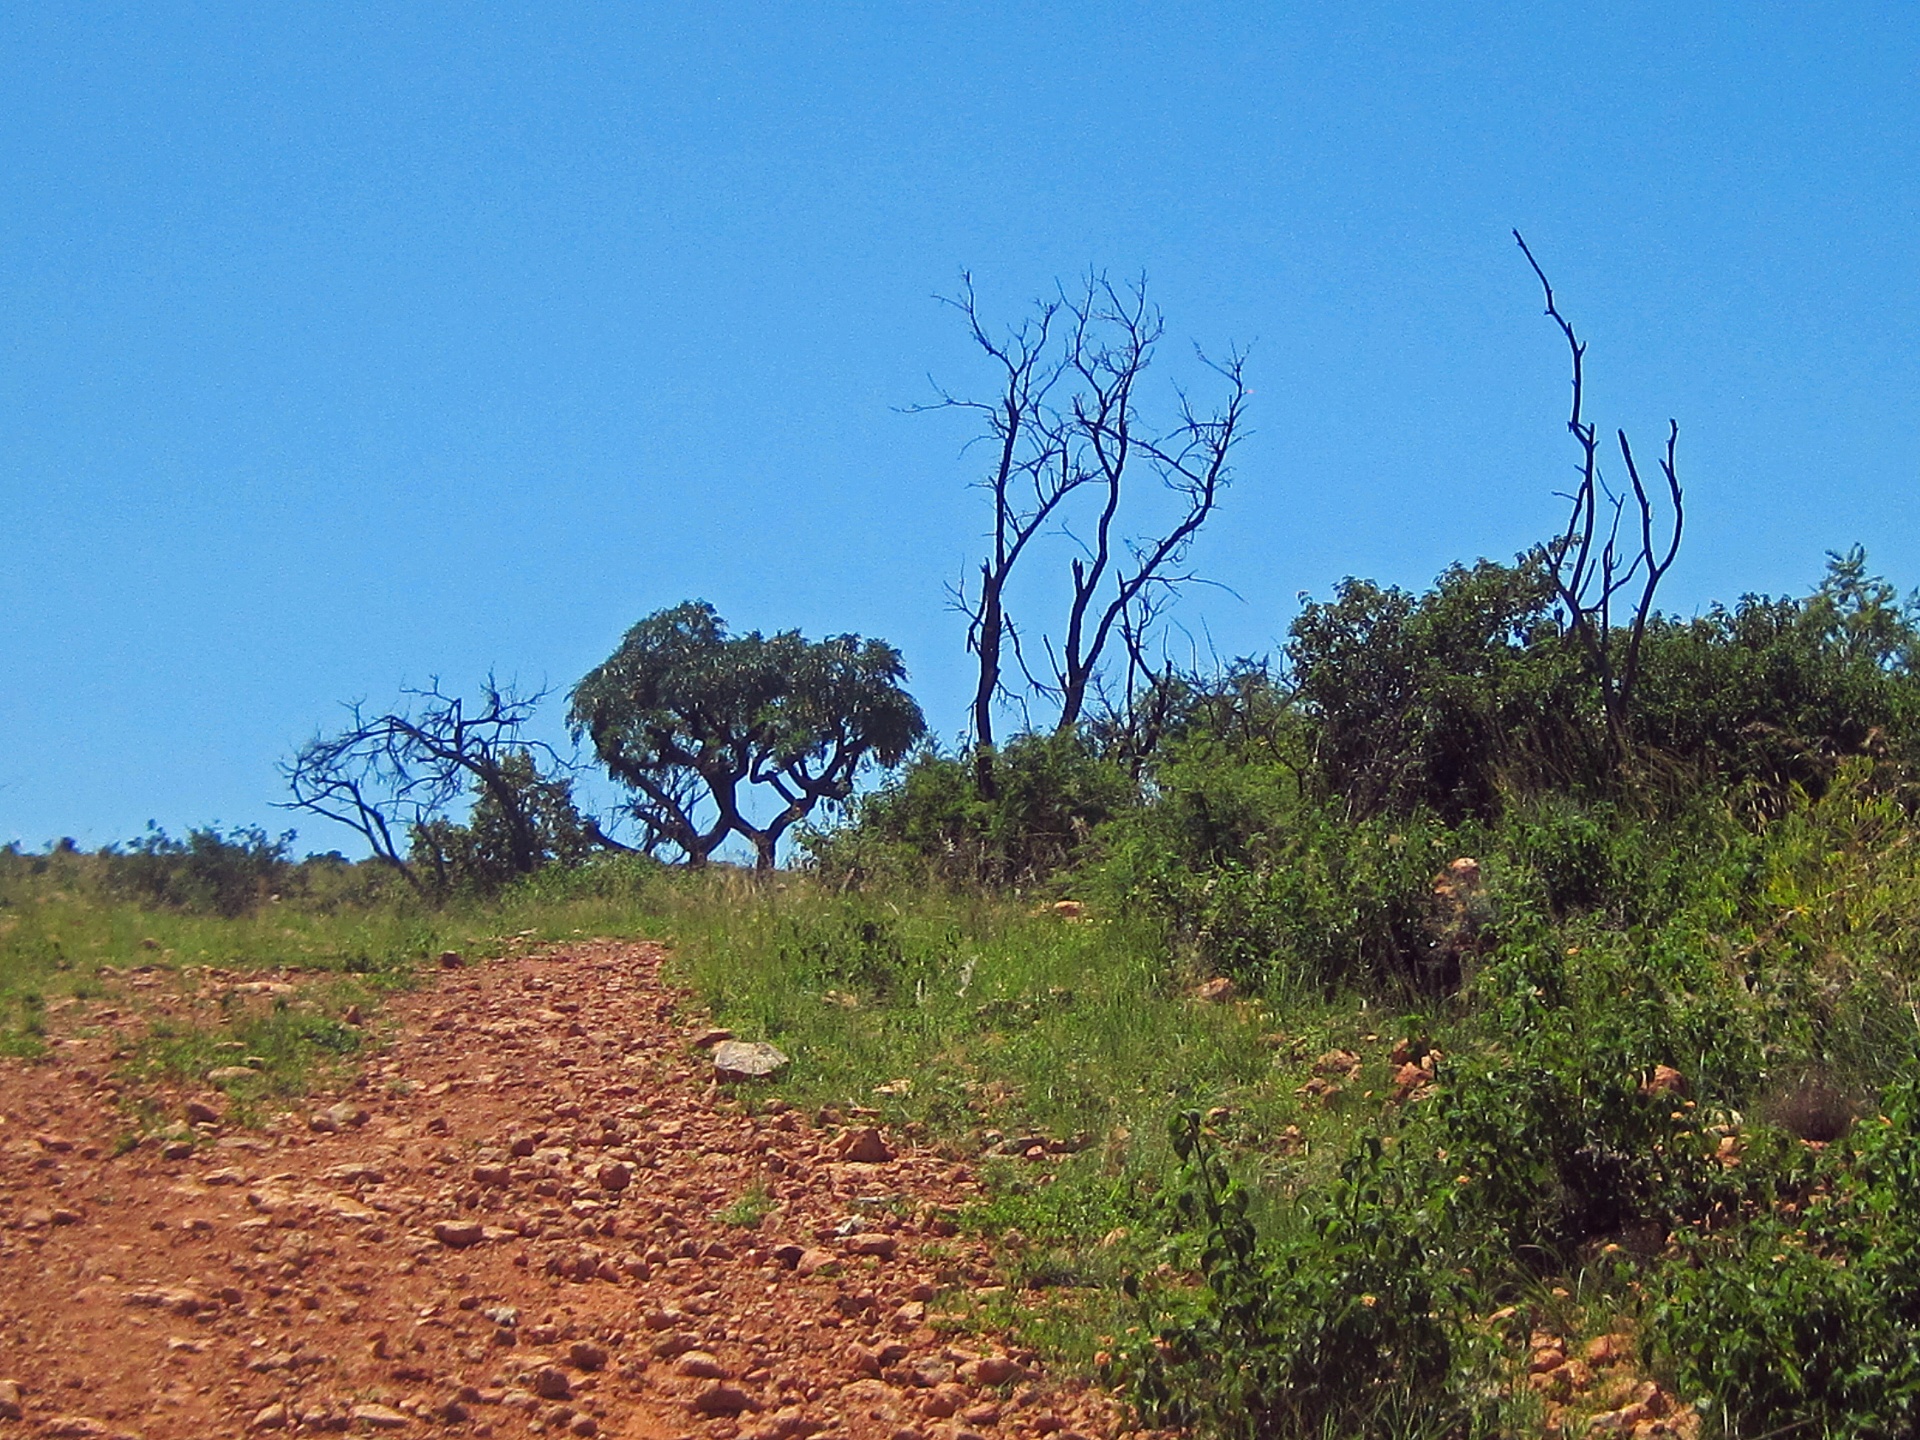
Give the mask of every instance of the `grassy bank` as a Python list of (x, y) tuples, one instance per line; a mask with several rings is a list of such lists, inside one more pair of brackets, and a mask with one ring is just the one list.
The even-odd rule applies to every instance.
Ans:
[[(847, 1123), (873, 1119), (980, 1167), (989, 1198), (957, 1220), (995, 1243), (1002, 1279), (957, 1301), (1129, 1389), (1148, 1419), (1232, 1436), (1510, 1434), (1619, 1414), (1650, 1383), (1661, 1406), (1694, 1401), (1709, 1433), (1758, 1434), (1797, 1415), (1810, 1433), (1902, 1435), (1920, 1402), (1919, 1319), (1901, 1298), (1920, 1291), (1920, 1083), (1914, 1015), (1920, 964), (1920, 836), (1899, 777), (1859, 760), (1823, 791), (1763, 814), (1716, 798), (1669, 810), (1517, 806), (1499, 822), (1299, 822), (1300, 850), (1182, 875), (1125, 835), (1041, 898), (898, 883), (832, 887), (806, 875), (685, 874), (625, 860), (549, 870), (493, 896), (429, 906), (355, 868), (322, 869), (231, 918), (127, 895), (104, 858), (62, 854), (0, 858), (0, 985), (8, 1050), (34, 1054), (57, 1007), (172, 988), (194, 1003), (159, 1014), (118, 1060), (134, 1079), (194, 1078), (238, 1054), (259, 1065), (227, 1084), (239, 1099), (291, 1093), (366, 1053), (381, 999), (450, 948), (476, 956), (597, 935), (665, 938), (699, 1011), (794, 1058), (768, 1094)], [(1362, 963), (1420, 943), (1421, 966)], [(291, 995), (249, 990), (249, 975), (297, 984)], [(1596, 1344), (1611, 1358), (1582, 1370), (1572, 1362)]]

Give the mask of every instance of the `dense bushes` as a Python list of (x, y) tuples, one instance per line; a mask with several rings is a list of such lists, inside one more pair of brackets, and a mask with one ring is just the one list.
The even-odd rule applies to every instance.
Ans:
[[(813, 849), (817, 865), (840, 880), (911, 873), (988, 886), (1045, 877), (1104, 912), (1157, 922), (1172, 987), (1223, 974), (1282, 1015), (1344, 994), (1403, 1015), (1404, 1053), (1428, 1058), (1423, 1101), (1356, 1114), (1338, 1177), (1276, 1196), (1273, 1159), (1184, 1118), (1175, 1231), (1203, 1287), (1144, 1286), (1145, 1325), (1123, 1362), (1147, 1419), (1235, 1437), (1500, 1433), (1529, 1422), (1516, 1357), (1537, 1288), (1577, 1274), (1592, 1304), (1641, 1336), (1641, 1362), (1729, 1434), (1911, 1435), (1920, 1416), (1919, 1080), (1889, 1081), (1888, 1058), (1914, 1049), (1912, 998), (1920, 983), (1920, 845), (1913, 766), (1920, 753), (1917, 614), (1852, 551), (1804, 598), (1749, 597), (1692, 619), (1653, 617), (1623, 734), (1609, 727), (1596, 678), (1561, 626), (1541, 557), (1451, 569), (1423, 596), (1350, 580), (1294, 623), (1281, 672), (1244, 663), (1216, 681), (1160, 676), (1123, 724), (1016, 742), (1004, 751), (1008, 794), (982, 803), (962, 764), (929, 756)], [(1827, 1139), (1883, 1106), (1886, 1114), (1820, 1155), (1796, 1137)], [(873, 946), (851, 933), (829, 947), (856, 969)]]
[(1062, 872), (1084, 854), (1096, 828), (1138, 801), (1139, 790), (1124, 765), (1099, 755), (1077, 734), (1020, 736), (998, 753), (995, 769), (997, 794), (985, 799), (975, 791), (971, 767), (958, 758), (925, 749), (912, 758), (898, 778), (855, 803), (853, 823), (838, 830), (808, 835), (805, 842), (812, 864), (827, 872), (856, 880), (926, 878), (967, 885), (1028, 885)]
[(1696, 1224), (1682, 1231), (1675, 1263), (1662, 1269), (1653, 1333), (1666, 1362), (1695, 1390), (1712, 1398), (1709, 1411), (1734, 1436), (1793, 1431), (1837, 1437), (1910, 1436), (1920, 1424), (1920, 1068), (1909, 1057), (1886, 1086), (1884, 1116), (1825, 1153), (1792, 1152), (1778, 1160), (1770, 1179), (1778, 1199), (1737, 1228)]
[(104, 852), (110, 884), (121, 893), (150, 905), (204, 911), (228, 917), (240, 916), (269, 897), (293, 870), (288, 857), (294, 833), (271, 837), (259, 827), (240, 827), (224, 833), (214, 827), (191, 829), (185, 840), (176, 840), (152, 826), (144, 836), (121, 849), (110, 847)]
[(1296, 1230), (1279, 1243), (1263, 1244), (1248, 1216), (1249, 1198), (1204, 1132), (1200, 1115), (1188, 1112), (1174, 1121), (1174, 1146), (1182, 1164), (1175, 1209), (1195, 1234), (1205, 1295), (1167, 1315), (1153, 1315), (1147, 1336), (1122, 1362), (1148, 1422), (1243, 1440), (1275, 1440), (1293, 1436), (1493, 1433), (1496, 1406), (1457, 1387), (1472, 1342), (1463, 1328), (1458, 1279), (1436, 1261), (1419, 1185), (1371, 1138), (1346, 1162), (1332, 1187), (1305, 1205)]

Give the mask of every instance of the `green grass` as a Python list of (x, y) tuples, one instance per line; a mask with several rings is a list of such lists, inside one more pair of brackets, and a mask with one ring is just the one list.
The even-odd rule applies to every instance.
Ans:
[[(985, 1194), (960, 1214), (943, 1324), (1005, 1331), (1083, 1370), (1143, 1354), (1143, 1327), (1204, 1325), (1203, 1252), (1231, 1229), (1177, 1209), (1194, 1172), (1174, 1157), (1168, 1123), (1184, 1111), (1205, 1115), (1207, 1141), (1243, 1184), (1258, 1248), (1244, 1262), (1258, 1289), (1289, 1285), (1337, 1309), (1344, 1274), (1365, 1275), (1366, 1246), (1418, 1236), (1455, 1345), (1454, 1395), (1511, 1387), (1520, 1350), (1496, 1354), (1472, 1337), (1496, 1306), (1569, 1336), (1658, 1325), (1645, 1297), (1675, 1285), (1657, 1248), (1609, 1258), (1532, 1234), (1563, 1206), (1585, 1151), (1555, 1145), (1578, 1126), (1598, 1152), (1679, 1154), (1690, 1121), (1633, 1120), (1637, 1081), (1656, 1062), (1677, 1064), (1694, 1085), (1702, 1117), (1747, 1112), (1804, 1068), (1861, 1097), (1910, 1050), (1920, 928), (1920, 852), (1904, 810), (1889, 796), (1843, 787), (1757, 831), (1728, 829), (1711, 843), (1632, 856), (1648, 899), (1560, 915), (1538, 897), (1527, 852), (1479, 845), (1503, 928), (1454, 995), (1424, 1001), (1425, 1017), (1394, 1009), (1387, 988), (1319, 993), (1287, 987), (1213, 1004), (1196, 998), (1198, 948), (1117, 890), (1071, 921), (1022, 898), (914, 889), (842, 893), (804, 875), (687, 874), (619, 860), (542, 874), (497, 896), (431, 907), (359, 873), (230, 919), (135, 904), (108, 884), (96, 856), (0, 857), (0, 1052), (33, 1056), (56, 1034), (99, 1029), (95, 1001), (148, 1015), (144, 1037), (121, 1052), (130, 1135), (166, 1128), (171, 1117), (142, 1097), (245, 1059), (255, 1070), (226, 1082), (236, 1120), (262, 1117), (309, 1089), (336, 1086), (381, 1043), (380, 1004), (451, 948), (479, 958), (537, 944), (603, 937), (658, 937), (672, 946), (668, 976), (693, 992), (690, 1010), (793, 1057), (777, 1081), (739, 1092), (749, 1107), (776, 1096), (830, 1122), (878, 1122), (975, 1165)], [(1658, 1234), (1724, 1207), (1765, 1207), (1780, 1181), (1756, 1138), (1745, 1170), (1696, 1167)], [(1451, 1056), (1435, 1103), (1392, 1105), (1388, 1050), (1415, 1033)], [(1325, 1102), (1296, 1093), (1325, 1051), (1355, 1054), (1360, 1072)], [(1342, 1169), (1377, 1140), (1390, 1162), (1337, 1228), (1328, 1219), (1356, 1183)], [(1721, 1292), (1679, 1290), (1704, 1332), (1720, 1322)], [(768, 1196), (750, 1192), (720, 1218), (750, 1228), (765, 1216)], [(996, 1273), (984, 1276), (958, 1253), (979, 1237), (993, 1244)], [(289, 993), (248, 992), (235, 984), (267, 975), (295, 983)], [(1454, 1188), (1471, 1152), (1472, 1185)]]
[(1053, 1141), (1099, 1155), (1107, 1168), (1163, 1170), (1166, 1118), (1180, 1108), (1224, 1109), (1250, 1144), (1296, 1125), (1311, 1139), (1337, 1141), (1352, 1127), (1343, 1108), (1305, 1107), (1293, 1093), (1315, 1055), (1339, 1042), (1379, 1052), (1385, 1044), (1356, 1006), (1316, 1003), (1277, 1017), (1257, 1001), (1208, 1005), (1191, 997), (1196, 978), (1172, 963), (1153, 925), (1099, 916), (1073, 923), (1005, 899), (934, 895), (896, 898), (834, 895), (796, 877), (690, 905), (668, 921), (676, 944), (674, 971), (694, 988), (718, 1022), (747, 1038), (772, 1040), (794, 1059), (776, 1089), (786, 1100), (811, 1110), (872, 1111), (885, 1123), (983, 1148), (993, 1135)]
[[(110, 996), (118, 1007), (147, 1017), (145, 1036), (120, 1058), (134, 1082), (200, 1081), (211, 1068), (257, 1058), (257, 1078), (224, 1081), (224, 1087), (246, 1103), (291, 1096), (334, 1079), (369, 1045), (369, 1031), (343, 1022), (350, 1007), (374, 1017), (384, 994), (407, 987), (445, 949), (480, 957), (556, 940), (655, 933), (661, 922), (652, 870), (590, 867), (559, 882), (534, 883), (501, 897), (430, 906), (358, 870), (318, 892), (295, 893), (234, 918), (138, 903), (116, 890), (109, 857), (81, 855), (24, 856), (0, 853), (0, 1053), (33, 1058), (46, 1052), (49, 1027), (75, 1002)], [(296, 993), (269, 998), (232, 994), (229, 982), (268, 976), (287, 979)]]

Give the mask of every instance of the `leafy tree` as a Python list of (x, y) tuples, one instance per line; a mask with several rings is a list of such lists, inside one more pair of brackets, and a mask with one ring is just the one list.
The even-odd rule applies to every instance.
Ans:
[(1406, 811), (1423, 804), (1450, 818), (1493, 813), (1503, 787), (1523, 781), (1576, 781), (1602, 763), (1591, 727), (1580, 724), (1591, 690), (1554, 619), (1554, 585), (1546, 560), (1537, 552), (1510, 566), (1487, 561), (1449, 568), (1425, 596), (1352, 578), (1342, 582), (1332, 603), (1308, 603), (1291, 628), (1287, 654), (1297, 700), (1315, 722), (1314, 758), (1319, 775), (1356, 815)]
[(1882, 577), (1868, 573), (1865, 548), (1856, 544), (1844, 552), (1828, 552), (1828, 568), (1822, 583), (1806, 604), (1804, 623), (1848, 662), (1868, 661), (1886, 670), (1912, 674), (1920, 657), (1920, 590), (1902, 602), (1895, 587)]
[(573, 803), (570, 781), (564, 776), (541, 774), (529, 750), (509, 750), (500, 761), (500, 785), (473, 782), (474, 803), (465, 825), (440, 817), (413, 825), (408, 853), (413, 864), (430, 867), (437, 889), (448, 891), (464, 888), (490, 890), (526, 872), (518, 867), (518, 826), (531, 821), (535, 853), (540, 863), (578, 864), (598, 845), (609, 844), (592, 820), (582, 816)]
[[(882, 641), (845, 634), (812, 643), (795, 631), (731, 636), (711, 605), (694, 600), (653, 614), (631, 628), (614, 654), (582, 679), (572, 692), (569, 716), (576, 739), (588, 737), (611, 776), (636, 793), (630, 810), (642, 828), (644, 850), (670, 846), (698, 866), (731, 834), (753, 843), (758, 869), (772, 868), (781, 835), (820, 806), (844, 806), (865, 764), (896, 765), (927, 730), (920, 708), (901, 686), (906, 674), (898, 651)], [(782, 806), (762, 825), (746, 815), (742, 786), (765, 786)]]
[(1832, 556), (1823, 585), (1805, 599), (1745, 596), (1732, 607), (1716, 606), (1693, 620), (1659, 619), (1648, 631), (1643, 681), (1633, 722), (1646, 751), (1751, 787), (1765, 808), (1777, 808), (1792, 785), (1823, 794), (1841, 758), (1858, 754), (1887, 754), (1910, 764), (1920, 732), (1920, 691), (1914, 684), (1911, 658), (1920, 648), (1913, 608), (1898, 603), (1892, 585), (1867, 573), (1865, 554), (1858, 549)]

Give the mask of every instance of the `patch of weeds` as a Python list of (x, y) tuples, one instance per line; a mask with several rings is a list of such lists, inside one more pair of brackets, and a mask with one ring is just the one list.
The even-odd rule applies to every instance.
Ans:
[(46, 1053), (46, 1017), (44, 996), (36, 990), (20, 992), (15, 998), (11, 1023), (0, 1029), (0, 1054), (23, 1058), (37, 1058)]
[(730, 1204), (715, 1213), (714, 1219), (723, 1224), (750, 1230), (758, 1228), (776, 1204), (762, 1184), (755, 1184)]
[(289, 1004), (282, 997), (265, 1013), (235, 1018), (226, 1028), (199, 1027), (157, 1022), (130, 1062), (134, 1074), (140, 1079), (203, 1082), (218, 1074), (213, 1083), (240, 1101), (300, 1094), (323, 1078), (331, 1079), (365, 1042), (361, 1031), (315, 1009)]
[(1679, 1231), (1679, 1260), (1662, 1267), (1651, 1329), (1656, 1352), (1732, 1436), (1792, 1430), (1843, 1437), (1912, 1435), (1920, 1424), (1920, 1181), (1920, 1063), (1909, 1060), (1887, 1088), (1883, 1113), (1818, 1154), (1800, 1151), (1775, 1169), (1777, 1193), (1747, 1224), (1725, 1230), (1702, 1224)]
[(1436, 1249), (1418, 1185), (1402, 1172), (1376, 1138), (1369, 1137), (1352, 1153), (1335, 1184), (1306, 1203), (1311, 1212), (1291, 1234), (1263, 1243), (1250, 1217), (1250, 1195), (1218, 1154), (1197, 1113), (1187, 1112), (1174, 1122), (1173, 1142), (1182, 1167), (1176, 1207), (1192, 1232), (1202, 1288), (1126, 1286), (1143, 1300), (1143, 1335), (1124, 1348), (1117, 1367), (1149, 1424), (1250, 1440), (1299, 1435), (1496, 1434), (1501, 1428), (1486, 1380), (1493, 1357), (1475, 1355), (1477, 1340), (1457, 1319), (1471, 1310), (1458, 1273)]

